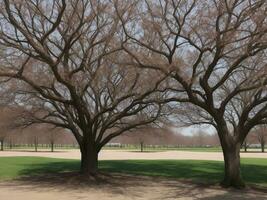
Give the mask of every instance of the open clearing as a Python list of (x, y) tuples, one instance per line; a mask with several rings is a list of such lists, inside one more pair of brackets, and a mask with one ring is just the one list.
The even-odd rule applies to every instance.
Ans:
[[(78, 150), (65, 151), (52, 153), (48, 152), (0, 152), (0, 185), (0, 200), (55, 200), (62, 199), (69, 200), (84, 199), (93, 200), (97, 199), (110, 200), (114, 199), (125, 200), (143, 200), (180, 199), (191, 200), (196, 199), (200, 200), (204, 199), (211, 200), (243, 200), (257, 199), (262, 200), (267, 199), (267, 194), (266, 189), (258, 190), (249, 188), (241, 192), (237, 190), (219, 188), (218, 183), (214, 184), (211, 182), (216, 182), (221, 179), (223, 166), (222, 159), (222, 154), (219, 152), (187, 152), (175, 151), (153, 152), (135, 152), (111, 150), (104, 150), (100, 155), (100, 167), (103, 171), (112, 172), (107, 179), (109, 182), (91, 185), (81, 183), (63, 170), (72, 171), (78, 170), (79, 166), (79, 160), (66, 160), (57, 158), (79, 159), (80, 155)], [(242, 169), (245, 180), (249, 183), (255, 183), (266, 186), (267, 180), (267, 159), (257, 159), (258, 158), (267, 158), (266, 154), (258, 153), (242, 153), (241, 157), (256, 157), (256, 158), (242, 158)], [(38, 156), (47, 158), (27, 157), (11, 157), (14, 156)], [(1, 176), (1, 172), (5, 175), (9, 174), (8, 180)], [(47, 157), (53, 157), (58, 159), (52, 159)], [(196, 184), (199, 180), (202, 184)], [(30, 177), (23, 177), (28, 174)]]
[[(223, 161), (223, 156), (222, 152), (201, 152), (179, 151), (161, 151), (141, 152), (125, 150), (102, 150), (99, 155), (99, 160), (143, 160), (141, 159), (148, 160), (164, 160), (162, 159), (171, 160), (183, 160), (187, 159), (194, 160), (208, 160)], [(0, 152), (0, 157), (23, 156), (27, 156), (48, 157), (55, 158), (76, 159), (80, 159), (80, 154), (79, 150), (68, 150), (52, 152), (46, 151), (35, 152), (31, 151), (25, 151), (8, 151)], [(253, 152), (249, 152), (245, 153), (240, 153), (242, 158), (267, 158), (267, 153)]]

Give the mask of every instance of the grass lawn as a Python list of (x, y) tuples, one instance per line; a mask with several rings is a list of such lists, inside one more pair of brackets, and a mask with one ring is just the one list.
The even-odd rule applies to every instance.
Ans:
[[(217, 161), (207, 161), (185, 160), (125, 160), (121, 161), (100, 161), (100, 166), (101, 170), (109, 172), (120, 172), (132, 174), (151, 176), (158, 176), (192, 180), (196, 182), (210, 182), (208, 183), (218, 182), (222, 179), (223, 173), (223, 162)], [(0, 157), (0, 180), (18, 178), (22, 176), (33, 176), (47, 173), (51, 173), (67, 171), (75, 171), (79, 170), (79, 161), (75, 160), (71, 160), (39, 157)], [(259, 185), (267, 187), (267, 159), (256, 159), (242, 159), (242, 173), (246, 183)]]

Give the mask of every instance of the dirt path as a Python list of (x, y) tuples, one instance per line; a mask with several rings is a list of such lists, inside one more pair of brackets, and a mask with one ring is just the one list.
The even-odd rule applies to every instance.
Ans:
[[(221, 152), (200, 152), (178, 151), (173, 151), (151, 152), (135, 152), (119, 150), (102, 150), (99, 155), (99, 160), (118, 160), (141, 159), (151, 160), (164, 159), (179, 159), (202, 160), (216, 160), (221, 161), (223, 160), (223, 156)], [(46, 152), (42, 151), (42, 152), (18, 151), (8, 151), (0, 152), (0, 157), (3, 156), (37, 156), (46, 157), (61, 158), (76, 159), (80, 159), (80, 154), (79, 150), (64, 150), (66, 151)], [(241, 153), (241, 157), (246, 158), (267, 158), (267, 153), (253, 153), (249, 152), (247, 153)]]
[(109, 183), (90, 186), (86, 185), (76, 185), (67, 180), (57, 180), (56, 182), (44, 180), (45, 181), (14, 181), (5, 183), (0, 181), (0, 200), (57, 200), (61, 199), (68, 200), (115, 200), (171, 200), (175, 199), (180, 200), (228, 200), (253, 200), (251, 199), (263, 200), (267, 200), (267, 193), (265, 193), (249, 189), (241, 192), (237, 190), (230, 190), (222, 189), (218, 186), (201, 186), (170, 179), (156, 178), (136, 176), (115, 175)]

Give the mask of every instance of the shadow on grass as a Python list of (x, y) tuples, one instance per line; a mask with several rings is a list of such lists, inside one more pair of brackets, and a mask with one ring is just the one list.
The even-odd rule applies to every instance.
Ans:
[(222, 163), (212, 162), (206, 161), (208, 162), (202, 161), (190, 161), (182, 160), (177, 161), (173, 160), (172, 161), (158, 160), (153, 161), (132, 160), (127, 161), (102, 161), (100, 164), (101, 169), (105, 171), (112, 172), (117, 172), (134, 174), (138, 175), (153, 176), (169, 177), (181, 179), (187, 179), (193, 180), (199, 182), (207, 182), (205, 181), (213, 182), (217, 182), (222, 176), (222, 171), (223, 167)]
[[(178, 160), (125, 160), (121, 161), (100, 161), (99, 165), (101, 172), (110, 173), (119, 173), (157, 177), (165, 177), (183, 180), (189, 180), (195, 182), (195, 183), (210, 184), (218, 183), (223, 177), (223, 171), (224, 167), (223, 162), (213, 161)], [(50, 160), (37, 163), (39, 162), (28, 162), (26, 161), (22, 163), (23, 167), (18, 173), (19, 177), (33, 177), (48, 174), (59, 174), (72, 172), (78, 174), (80, 162), (75, 160)], [(248, 184), (254, 184), (266, 187), (267, 185), (267, 163), (265, 163), (258, 165), (243, 163), (241, 168), (243, 177)], [(43, 158), (38, 158), (42, 160)]]
[(234, 190), (226, 190), (224, 193), (220, 194), (211, 194), (210, 196), (201, 198), (196, 198), (199, 200), (255, 200), (266, 200), (266, 196), (264, 195), (259, 196), (259, 194), (257, 192), (251, 191), (242, 192)]
[[(161, 160), (163, 161), (101, 161), (101, 168), (106, 171), (113, 172), (119, 172), (135, 174), (139, 175), (156, 176), (170, 177), (174, 178), (192, 180), (195, 182), (204, 183), (211, 183), (218, 182), (223, 179), (223, 174), (224, 166), (223, 162), (209, 161), (175, 160), (171, 161), (167, 161)], [(267, 186), (267, 169), (266, 165), (241, 164), (242, 175), (247, 183), (263, 185)]]

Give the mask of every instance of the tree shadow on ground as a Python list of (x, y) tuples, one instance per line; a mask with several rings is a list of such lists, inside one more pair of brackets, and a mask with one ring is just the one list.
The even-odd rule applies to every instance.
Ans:
[[(181, 180), (188, 180), (192, 181), (196, 183), (212, 184), (217, 183), (222, 180), (223, 174), (223, 162), (211, 161), (178, 160), (149, 160), (124, 160), (122, 161), (100, 161), (99, 167), (102, 172), (111, 173), (120, 173), (140, 175), (144, 176), (163, 177), (168, 177), (175, 178)], [(26, 177), (24, 176), (31, 177), (49, 173), (52, 174), (70, 172), (74, 172), (78, 174), (79, 166), (79, 161), (75, 160), (53, 161), (43, 163), (35, 164), (30, 164), (26, 166), (19, 172), (19, 176)], [(253, 184), (266, 186), (267, 169), (265, 165), (242, 164), (241, 168), (243, 177), (248, 184)]]
[(261, 192), (253, 189), (247, 188), (242, 190), (236, 189), (229, 189), (223, 188), (218, 185), (214, 185), (206, 186), (197, 184), (187, 185), (182, 185), (180, 184), (179, 186), (173, 187), (173, 192), (172, 192), (168, 195), (165, 196), (165, 199), (187, 199), (208, 200), (250, 200), (254, 199), (261, 200), (266, 200), (267, 198), (267, 192)]
[(253, 199), (264, 200), (267, 196), (262, 192), (258, 192), (255, 190), (248, 189), (244, 190), (225, 189), (215, 185), (198, 184), (187, 181), (181, 181), (176, 179), (155, 177), (138, 176), (118, 173), (106, 174), (102, 174), (102, 181), (86, 181), (80, 177), (78, 173), (74, 172), (63, 172), (61, 173), (47, 174), (29, 177), (24, 177), (13, 183), (15, 185), (8, 185), (17, 188), (20, 183), (20, 189), (34, 191), (47, 192), (56, 190), (61, 192), (72, 191), (80, 192), (84, 194), (85, 191), (90, 197), (90, 192), (99, 193), (107, 193), (114, 198), (118, 195), (122, 195), (128, 198), (137, 199), (146, 199), (146, 193), (159, 193), (159, 199), (186, 199), (211, 200), (248, 200)]
[[(211, 184), (220, 182), (222, 180), (223, 176), (224, 165), (223, 162), (211, 161), (180, 160), (142, 161), (130, 161), (102, 161), (101, 165), (103, 170), (111, 172), (120, 172), (141, 175), (156, 176), (169, 177), (188, 180), (191, 180), (198, 183), (209, 183)], [(249, 184), (266, 185), (267, 167), (263, 165), (243, 164), (241, 166), (242, 174), (245, 180)]]
[(249, 190), (247, 191), (241, 191), (225, 191), (224, 193), (218, 194), (213, 194), (207, 197), (198, 198), (198, 200), (255, 200), (253, 199), (262, 200), (266, 200), (267, 198), (267, 193), (266, 195), (262, 194), (259, 193), (254, 191)]
[[(96, 179), (81, 176), (78, 171), (80, 163), (78, 160), (66, 160), (58, 161), (56, 158), (55, 160), (37, 163), (30, 163), (26, 162), (20, 163), (24, 167), (19, 173), (19, 178), (15, 181), (14, 186), (18, 184), (23, 188), (30, 184), (30, 190), (47, 190), (47, 188), (65, 191), (70, 189), (73, 190), (88, 190), (93, 189), (107, 191), (112, 194), (129, 195), (142, 197), (143, 193), (140, 192), (140, 188), (148, 188), (151, 183), (159, 184), (163, 187), (167, 187), (170, 191), (166, 193), (166, 199), (174, 199), (181, 196), (190, 197), (197, 199), (231, 199), (230, 197), (234, 196), (234, 199), (254, 199), (250, 190), (248, 195), (242, 196), (245, 192), (227, 190), (223, 189), (218, 186), (218, 182), (223, 178), (223, 163), (215, 161), (170, 160), (148, 160), (108, 161), (100, 161), (100, 167), (101, 173)], [(242, 167), (243, 176), (248, 183), (259, 184), (266, 184), (267, 170), (265, 165), (259, 165), (243, 164)], [(204, 190), (215, 189), (219, 193), (209, 195), (209, 197), (198, 197)], [(260, 191), (257, 186), (253, 191), (265, 192), (267, 193), (266, 187)], [(257, 199), (267, 199), (265, 198), (257, 197)], [(12, 186), (13, 182), (9, 182), (10, 186)], [(219, 192), (224, 190), (224, 194)], [(38, 158), (41, 160), (44, 158)]]

